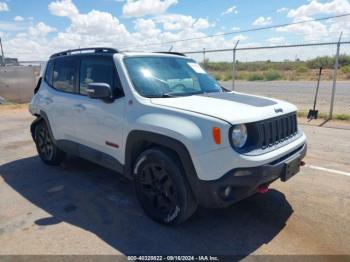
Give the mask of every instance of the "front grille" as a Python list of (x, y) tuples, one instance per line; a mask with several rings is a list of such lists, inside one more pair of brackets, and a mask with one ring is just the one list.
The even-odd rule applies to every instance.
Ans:
[(280, 143), (293, 137), (298, 133), (297, 122), (297, 118), (296, 113), (289, 114), (274, 118), (261, 121), (256, 123), (256, 127), (258, 131), (258, 135), (257, 148), (264, 149), (268, 148)]

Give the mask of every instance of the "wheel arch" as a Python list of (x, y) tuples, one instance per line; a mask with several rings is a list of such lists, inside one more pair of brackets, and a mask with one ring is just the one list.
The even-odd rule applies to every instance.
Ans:
[(31, 122), (30, 129), (33, 140), (35, 137), (35, 129), (36, 125), (43, 121), (45, 122), (47, 126), (53, 142), (56, 144), (56, 141), (53, 135), (51, 127), (47, 116), (45, 112), (41, 110), (40, 113), (41, 114), (35, 115), (36, 117), (32, 123)]
[(191, 158), (191, 156), (185, 145), (182, 142), (170, 137), (164, 135), (151, 132), (147, 131), (136, 130), (130, 132), (127, 138), (126, 144), (125, 157), (125, 168), (124, 172), (128, 177), (133, 178), (133, 170), (134, 162), (139, 155), (144, 151), (150, 148), (155, 147), (160, 147), (170, 151), (176, 155), (180, 161), (184, 170), (186, 179), (193, 193), (193, 184), (197, 178), (197, 174)]

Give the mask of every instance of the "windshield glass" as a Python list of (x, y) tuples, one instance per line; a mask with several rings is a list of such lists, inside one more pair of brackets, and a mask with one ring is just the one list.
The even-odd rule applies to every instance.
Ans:
[(210, 76), (193, 60), (183, 58), (171, 57), (129, 57), (124, 59), (124, 62), (134, 85), (139, 94), (146, 97), (166, 97), (185, 96), (204, 93), (215, 92), (222, 92), (221, 86)]

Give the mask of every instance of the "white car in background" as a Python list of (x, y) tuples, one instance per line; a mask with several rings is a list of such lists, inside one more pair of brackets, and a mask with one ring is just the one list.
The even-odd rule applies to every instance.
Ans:
[(269, 184), (278, 179), (286, 181), (300, 170), (307, 147), (305, 134), (297, 127), (296, 107), (287, 102), (225, 90), (192, 59), (177, 53), (126, 53), (110, 48), (89, 48), (62, 52), (52, 55), (46, 66), (45, 73), (40, 81), (30, 104), (30, 112), (37, 117), (30, 127), (40, 158), (48, 165), (58, 165), (64, 158), (66, 153), (74, 154), (116, 171), (133, 180), (139, 201), (148, 216), (158, 222), (166, 224), (178, 224), (189, 218), (195, 211), (198, 205), (209, 207), (225, 207), (259, 192), (267, 191)]

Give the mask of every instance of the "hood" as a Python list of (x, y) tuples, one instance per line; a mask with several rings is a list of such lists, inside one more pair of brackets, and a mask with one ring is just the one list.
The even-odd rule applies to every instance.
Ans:
[(295, 106), (287, 102), (279, 100), (233, 92), (220, 92), (216, 93), (209, 93), (184, 97), (164, 98), (152, 98), (151, 101), (154, 104), (189, 111), (214, 117), (221, 119), (232, 124), (246, 123), (253, 122), (275, 117), (292, 112), (297, 110)]

